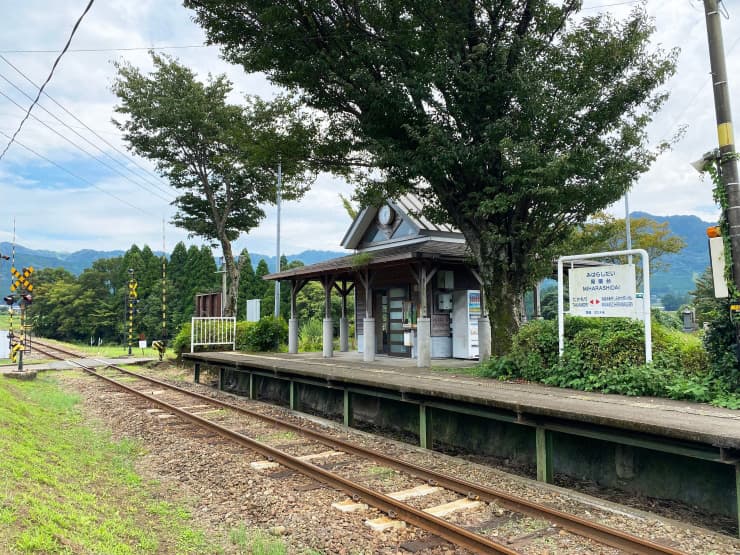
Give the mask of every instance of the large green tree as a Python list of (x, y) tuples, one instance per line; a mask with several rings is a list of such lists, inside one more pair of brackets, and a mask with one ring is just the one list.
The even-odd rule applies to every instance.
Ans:
[(317, 143), (318, 126), (291, 99), (280, 97), (271, 102), (247, 97), (245, 105), (230, 104), (226, 101), (233, 87), (224, 75), (209, 78), (207, 83), (200, 82), (192, 71), (170, 58), (153, 54), (154, 71), (146, 75), (128, 63), (117, 64), (118, 74), (112, 87), (119, 100), (116, 111), (126, 117), (116, 122), (132, 151), (155, 162), (158, 170), (180, 192), (174, 202), (178, 209), (172, 223), (220, 245), (229, 279), (224, 303), (226, 315), (235, 315), (235, 299), (240, 275), (231, 246), (241, 233), (251, 231), (265, 216), (262, 206), (275, 200), (278, 159), (282, 161), (282, 197), (293, 200), (303, 193), (314, 178), (313, 148)]
[[(625, 250), (627, 246), (626, 231), (626, 221), (622, 218), (617, 218), (605, 212), (598, 212), (584, 224), (575, 228), (562, 247), (561, 252), (567, 255)], [(647, 250), (649, 257), (651, 274), (660, 270), (667, 270), (669, 266), (662, 258), (667, 254), (674, 254), (680, 252), (686, 245), (683, 239), (673, 234), (668, 226), (668, 222), (659, 223), (647, 217), (631, 217), (630, 222), (630, 231), (632, 247)], [(613, 261), (618, 263), (618, 258)]]
[(494, 352), (505, 352), (518, 325), (521, 294), (537, 279), (550, 272), (552, 248), (573, 226), (621, 197), (655, 156), (646, 147), (645, 127), (666, 97), (657, 90), (674, 71), (675, 55), (649, 47), (652, 26), (641, 7), (619, 22), (605, 14), (579, 15), (580, 0), (422, 0), (286, 0), (228, 2), (185, 0), (213, 43), (222, 44), (225, 57), (251, 71), (264, 71), (275, 83), (300, 92), (306, 104), (329, 115), (332, 132), (346, 140), (347, 153), (380, 171), (367, 175), (361, 197), (367, 202), (413, 190), (427, 199), (427, 216), (454, 224), (464, 234), (483, 278), (493, 325)]

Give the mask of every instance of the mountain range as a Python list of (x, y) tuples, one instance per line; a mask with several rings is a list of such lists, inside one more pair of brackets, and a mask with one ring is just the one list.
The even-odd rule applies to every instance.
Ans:
[[(703, 272), (709, 264), (708, 248), (705, 229), (713, 223), (706, 222), (695, 216), (680, 215), (674, 216), (656, 216), (643, 212), (633, 212), (632, 217), (647, 217), (660, 223), (667, 222), (672, 233), (683, 239), (687, 245), (679, 254), (667, 255), (663, 259), (669, 266), (667, 270), (654, 273), (651, 277), (652, 297), (657, 300), (667, 294), (682, 296), (694, 289), (694, 279)], [(37, 269), (52, 267), (62, 267), (76, 275), (92, 265), (96, 259), (121, 256), (125, 253), (121, 250), (101, 251), (87, 249), (69, 253), (31, 249), (15, 244), (15, 261), (18, 268), (32, 266)], [(289, 261), (300, 260), (307, 265), (348, 254), (346, 252), (316, 250), (309, 250), (286, 256)], [(261, 259), (265, 259), (271, 272), (276, 269), (276, 257), (262, 254), (250, 253), (250, 257), (255, 268)], [(7, 291), (10, 281), (10, 263), (5, 267), (5, 261), (0, 269), (0, 290)], [(10, 256), (13, 248), (12, 244), (0, 241), (0, 254)]]

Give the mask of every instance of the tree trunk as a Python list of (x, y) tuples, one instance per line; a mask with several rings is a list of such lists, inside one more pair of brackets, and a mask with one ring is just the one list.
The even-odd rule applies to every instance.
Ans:
[(226, 237), (220, 239), (227, 278), (226, 288), (224, 302), (224, 316), (232, 317), (236, 315), (236, 292), (238, 291), (240, 274), (234, 259), (230, 241)]
[(524, 289), (523, 280), (511, 267), (506, 247), (501, 247), (501, 251), (493, 249), (478, 240), (474, 234), (465, 234), (469, 246), (476, 259), (485, 292), (486, 305), (489, 316), (491, 328), (491, 355), (496, 356), (506, 355), (510, 350), (513, 336), (518, 332), (521, 322), (521, 300)]
[(492, 355), (497, 356), (505, 355), (510, 351), (513, 336), (518, 332), (521, 320), (521, 296), (514, 278), (508, 272), (495, 269), (493, 264), (480, 264), (480, 273), (484, 283), (486, 303), (489, 314), (491, 329), (491, 349)]

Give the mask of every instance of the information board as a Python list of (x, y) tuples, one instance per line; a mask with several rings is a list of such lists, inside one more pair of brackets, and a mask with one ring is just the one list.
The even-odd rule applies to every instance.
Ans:
[(438, 337), (448, 337), (451, 335), (450, 320), (450, 315), (447, 313), (431, 314), (431, 336)]
[(635, 267), (633, 263), (622, 265), (609, 265), (586, 268), (572, 268), (569, 272), (569, 291), (570, 315), (589, 317), (620, 317), (641, 318), (643, 314), (638, 314), (638, 307), (636, 303), (636, 290)]

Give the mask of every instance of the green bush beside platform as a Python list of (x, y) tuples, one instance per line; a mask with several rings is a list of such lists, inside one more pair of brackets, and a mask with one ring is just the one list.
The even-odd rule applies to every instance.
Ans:
[(655, 396), (712, 403), (733, 408), (740, 408), (740, 396), (734, 393), (733, 388), (712, 371), (712, 365), (699, 337), (681, 332), (652, 320), (653, 362), (646, 365), (644, 353), (644, 328), (642, 323), (626, 319), (604, 319), (569, 317), (565, 329), (565, 350), (561, 360), (558, 356), (557, 320), (543, 320), (526, 323), (514, 338), (512, 351), (507, 356), (493, 359), (481, 365), (480, 375), (502, 379), (519, 379), (587, 391), (633, 395)]

